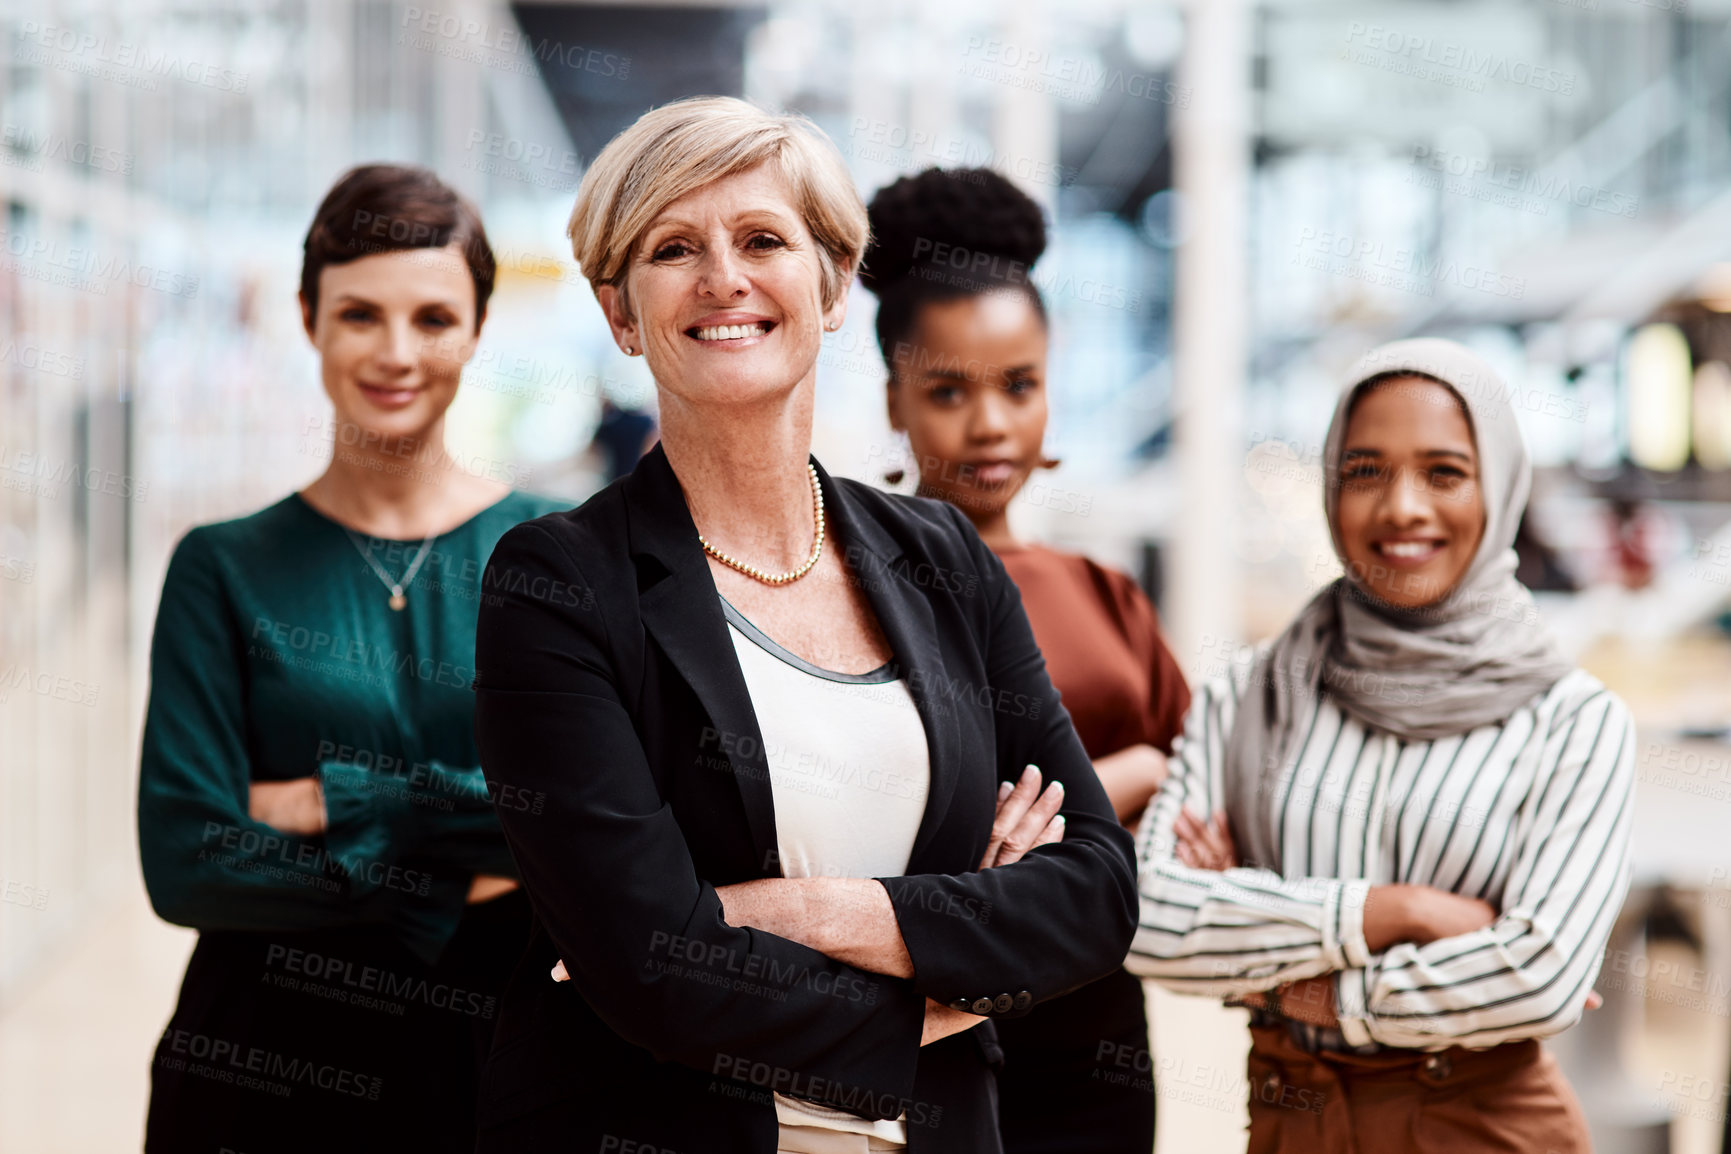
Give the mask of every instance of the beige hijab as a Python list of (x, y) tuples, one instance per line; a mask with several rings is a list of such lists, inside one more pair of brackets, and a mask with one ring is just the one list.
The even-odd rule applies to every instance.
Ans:
[(1465, 404), (1475, 439), (1487, 522), (1477, 552), (1459, 582), (1442, 600), (1416, 610), (1399, 610), (1377, 600), (1348, 573), (1321, 591), (1253, 665), (1228, 742), (1225, 771), (1230, 818), (1247, 863), (1279, 869), (1269, 796), (1294, 749), (1294, 727), (1324, 693), (1358, 721), (1410, 741), (1434, 740), (1500, 721), (1553, 685), (1572, 668), (1545, 632), (1528, 590), (1515, 579), (1514, 537), (1530, 492), (1531, 467), (1506, 387), (1487, 363), (1457, 343), (1438, 339), (1411, 339), (1380, 346), (1360, 360), (1340, 397), (1324, 446), (1324, 503), (1335, 551), (1345, 561), (1338, 524), (1339, 474), (1349, 408), (1365, 381), (1394, 373), (1415, 373), (1446, 384)]

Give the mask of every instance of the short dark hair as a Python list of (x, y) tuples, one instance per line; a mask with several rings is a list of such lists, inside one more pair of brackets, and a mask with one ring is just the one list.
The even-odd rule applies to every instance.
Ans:
[(322, 200), (305, 239), (300, 289), (310, 314), (317, 315), (319, 276), (323, 269), (379, 253), (459, 245), (474, 282), (478, 328), (495, 284), (496, 264), (477, 208), (425, 167), (373, 163), (351, 169), (340, 178)]

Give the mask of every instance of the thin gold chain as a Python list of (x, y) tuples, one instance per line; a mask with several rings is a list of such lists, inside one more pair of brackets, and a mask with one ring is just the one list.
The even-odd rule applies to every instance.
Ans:
[(825, 517), (822, 489), (815, 466), (808, 463), (808, 472), (812, 489), (816, 531), (811, 554), (803, 564), (785, 573), (773, 574), (738, 560), (714, 547), (699, 533), (699, 540), (706, 553), (720, 562), (766, 584), (781, 585), (800, 579), (812, 569), (820, 558), (825, 538)]

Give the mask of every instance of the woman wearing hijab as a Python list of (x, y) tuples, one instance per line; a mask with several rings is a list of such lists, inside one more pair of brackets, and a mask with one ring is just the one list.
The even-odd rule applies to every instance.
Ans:
[(1624, 703), (1561, 656), (1542, 629), (1529, 594), (1515, 579), (1512, 543), (1530, 488), (1529, 461), (1503, 384), (1484, 361), (1450, 341), (1402, 340), (1369, 353), (1341, 397), (1324, 446), (1325, 510), (1345, 575), (1324, 589), (1254, 661), (1202, 687), (1139, 840), (1141, 922), (1129, 965), (1179, 992), (1232, 999), (1252, 1008), (1249, 1151), (1587, 1151), (1591, 1143), (1572, 1092), (1538, 1042), (1579, 1019), (1627, 885), (1634, 731)]

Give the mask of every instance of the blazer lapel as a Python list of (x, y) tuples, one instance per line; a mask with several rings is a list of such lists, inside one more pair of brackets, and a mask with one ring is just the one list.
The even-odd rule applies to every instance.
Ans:
[(638, 560), (641, 616), (647, 630), (694, 692), (715, 729), (730, 738), (722, 747), (743, 803), (759, 871), (768, 874), (778, 845), (772, 789), (762, 736), (734, 650), (720, 602), (681, 489), (661, 446), (657, 444), (627, 479), (625, 495), (631, 553)]
[[(732, 736), (728, 758), (745, 810), (760, 869), (767, 870), (778, 844), (773, 796), (761, 731), (735, 654), (718, 595), (679, 484), (659, 443), (625, 481), (631, 551), (638, 564), (643, 624), (693, 690), (716, 729)], [(903, 551), (893, 537), (817, 465), (828, 513), (911, 691), (927, 737), (930, 769), (927, 803), (910, 858), (910, 873), (941, 827), (957, 782), (960, 742), (956, 711), (939, 645), (935, 619), (928, 597), (907, 575)]]
[(958, 779), (960, 743), (954, 696), (946, 691), (949, 680), (942, 657), (934, 615), (928, 597), (907, 575), (905, 551), (876, 520), (872, 518), (818, 465), (828, 512), (842, 541), (851, 547), (847, 552), (908, 685), (927, 735), (930, 781), (926, 807), (910, 857), (909, 872), (920, 872), (913, 864), (921, 859), (943, 822)]

